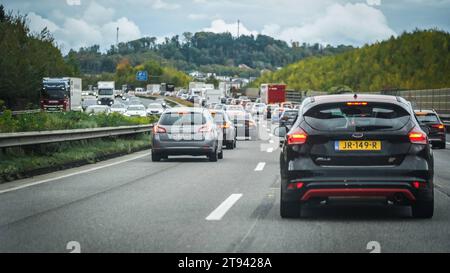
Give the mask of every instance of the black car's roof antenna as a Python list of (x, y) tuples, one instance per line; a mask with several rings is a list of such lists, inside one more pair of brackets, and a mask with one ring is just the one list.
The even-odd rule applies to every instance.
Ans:
[(355, 95), (353, 96), (355, 100), (359, 97), (358, 96), (357, 94), (353, 94)]

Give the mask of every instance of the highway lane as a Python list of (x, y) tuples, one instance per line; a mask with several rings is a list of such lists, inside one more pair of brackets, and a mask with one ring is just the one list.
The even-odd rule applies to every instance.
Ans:
[[(439, 188), (436, 192), (436, 216), (430, 220), (417, 220), (409, 218), (409, 208), (393, 208), (378, 204), (338, 205), (306, 209), (307, 219), (282, 220), (279, 215), (279, 175), (276, 139), (272, 145), (266, 138), (264, 141), (240, 141), (235, 151), (225, 151), (224, 160), (217, 163), (208, 162), (206, 158), (179, 157), (158, 163), (152, 163), (147, 151), (140, 153), (141, 157), (134, 159), (134, 155), (94, 165), (105, 167), (88, 172), (93, 166), (87, 166), (0, 187), (0, 192), (7, 187), (74, 173), (78, 174), (25, 188), (0, 194), (0, 252), (68, 252), (65, 245), (70, 241), (80, 242), (82, 252), (314, 252), (368, 252), (365, 247), (369, 241), (379, 241), (382, 252), (405, 252), (450, 251), (450, 199), (446, 192), (446, 187), (450, 188), (450, 177), (449, 168), (450, 150), (436, 150), (436, 182)], [(223, 215), (214, 221), (207, 219), (217, 208)]]

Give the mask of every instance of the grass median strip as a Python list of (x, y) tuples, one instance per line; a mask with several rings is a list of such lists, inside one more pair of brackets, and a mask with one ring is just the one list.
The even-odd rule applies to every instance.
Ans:
[(3, 149), (0, 153), (0, 183), (6, 182), (27, 177), (82, 165), (93, 163), (116, 156), (138, 151), (151, 147), (150, 135), (144, 133), (138, 135), (85, 140), (41, 145), (26, 147)]

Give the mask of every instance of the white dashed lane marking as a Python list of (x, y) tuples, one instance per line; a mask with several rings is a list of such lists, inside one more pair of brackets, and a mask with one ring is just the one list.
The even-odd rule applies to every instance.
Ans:
[(262, 162), (258, 163), (258, 164), (254, 170), (255, 171), (262, 171), (264, 168), (266, 164), (265, 162)]
[(217, 221), (222, 219), (223, 217), (227, 212), (243, 195), (244, 194), (232, 194), (224, 201), (212, 212), (206, 217), (206, 220), (211, 221)]

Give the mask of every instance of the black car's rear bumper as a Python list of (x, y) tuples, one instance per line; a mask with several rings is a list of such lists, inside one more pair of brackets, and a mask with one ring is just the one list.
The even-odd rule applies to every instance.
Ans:
[[(418, 200), (431, 200), (433, 197), (433, 166), (429, 166), (428, 162), (422, 158), (411, 155), (405, 157), (401, 165), (395, 166), (373, 166), (367, 167), (349, 166), (345, 167), (319, 166), (314, 163), (310, 158), (297, 158), (296, 160), (289, 162), (290, 171), (287, 172), (286, 179), (282, 179), (282, 199), (286, 201), (308, 201), (315, 198), (338, 197), (384, 197), (391, 199), (400, 196), (409, 202), (414, 202)], [(304, 185), (300, 188), (288, 189), (289, 184), (302, 182)], [(413, 182), (419, 182), (426, 186), (417, 189), (413, 186)]]

